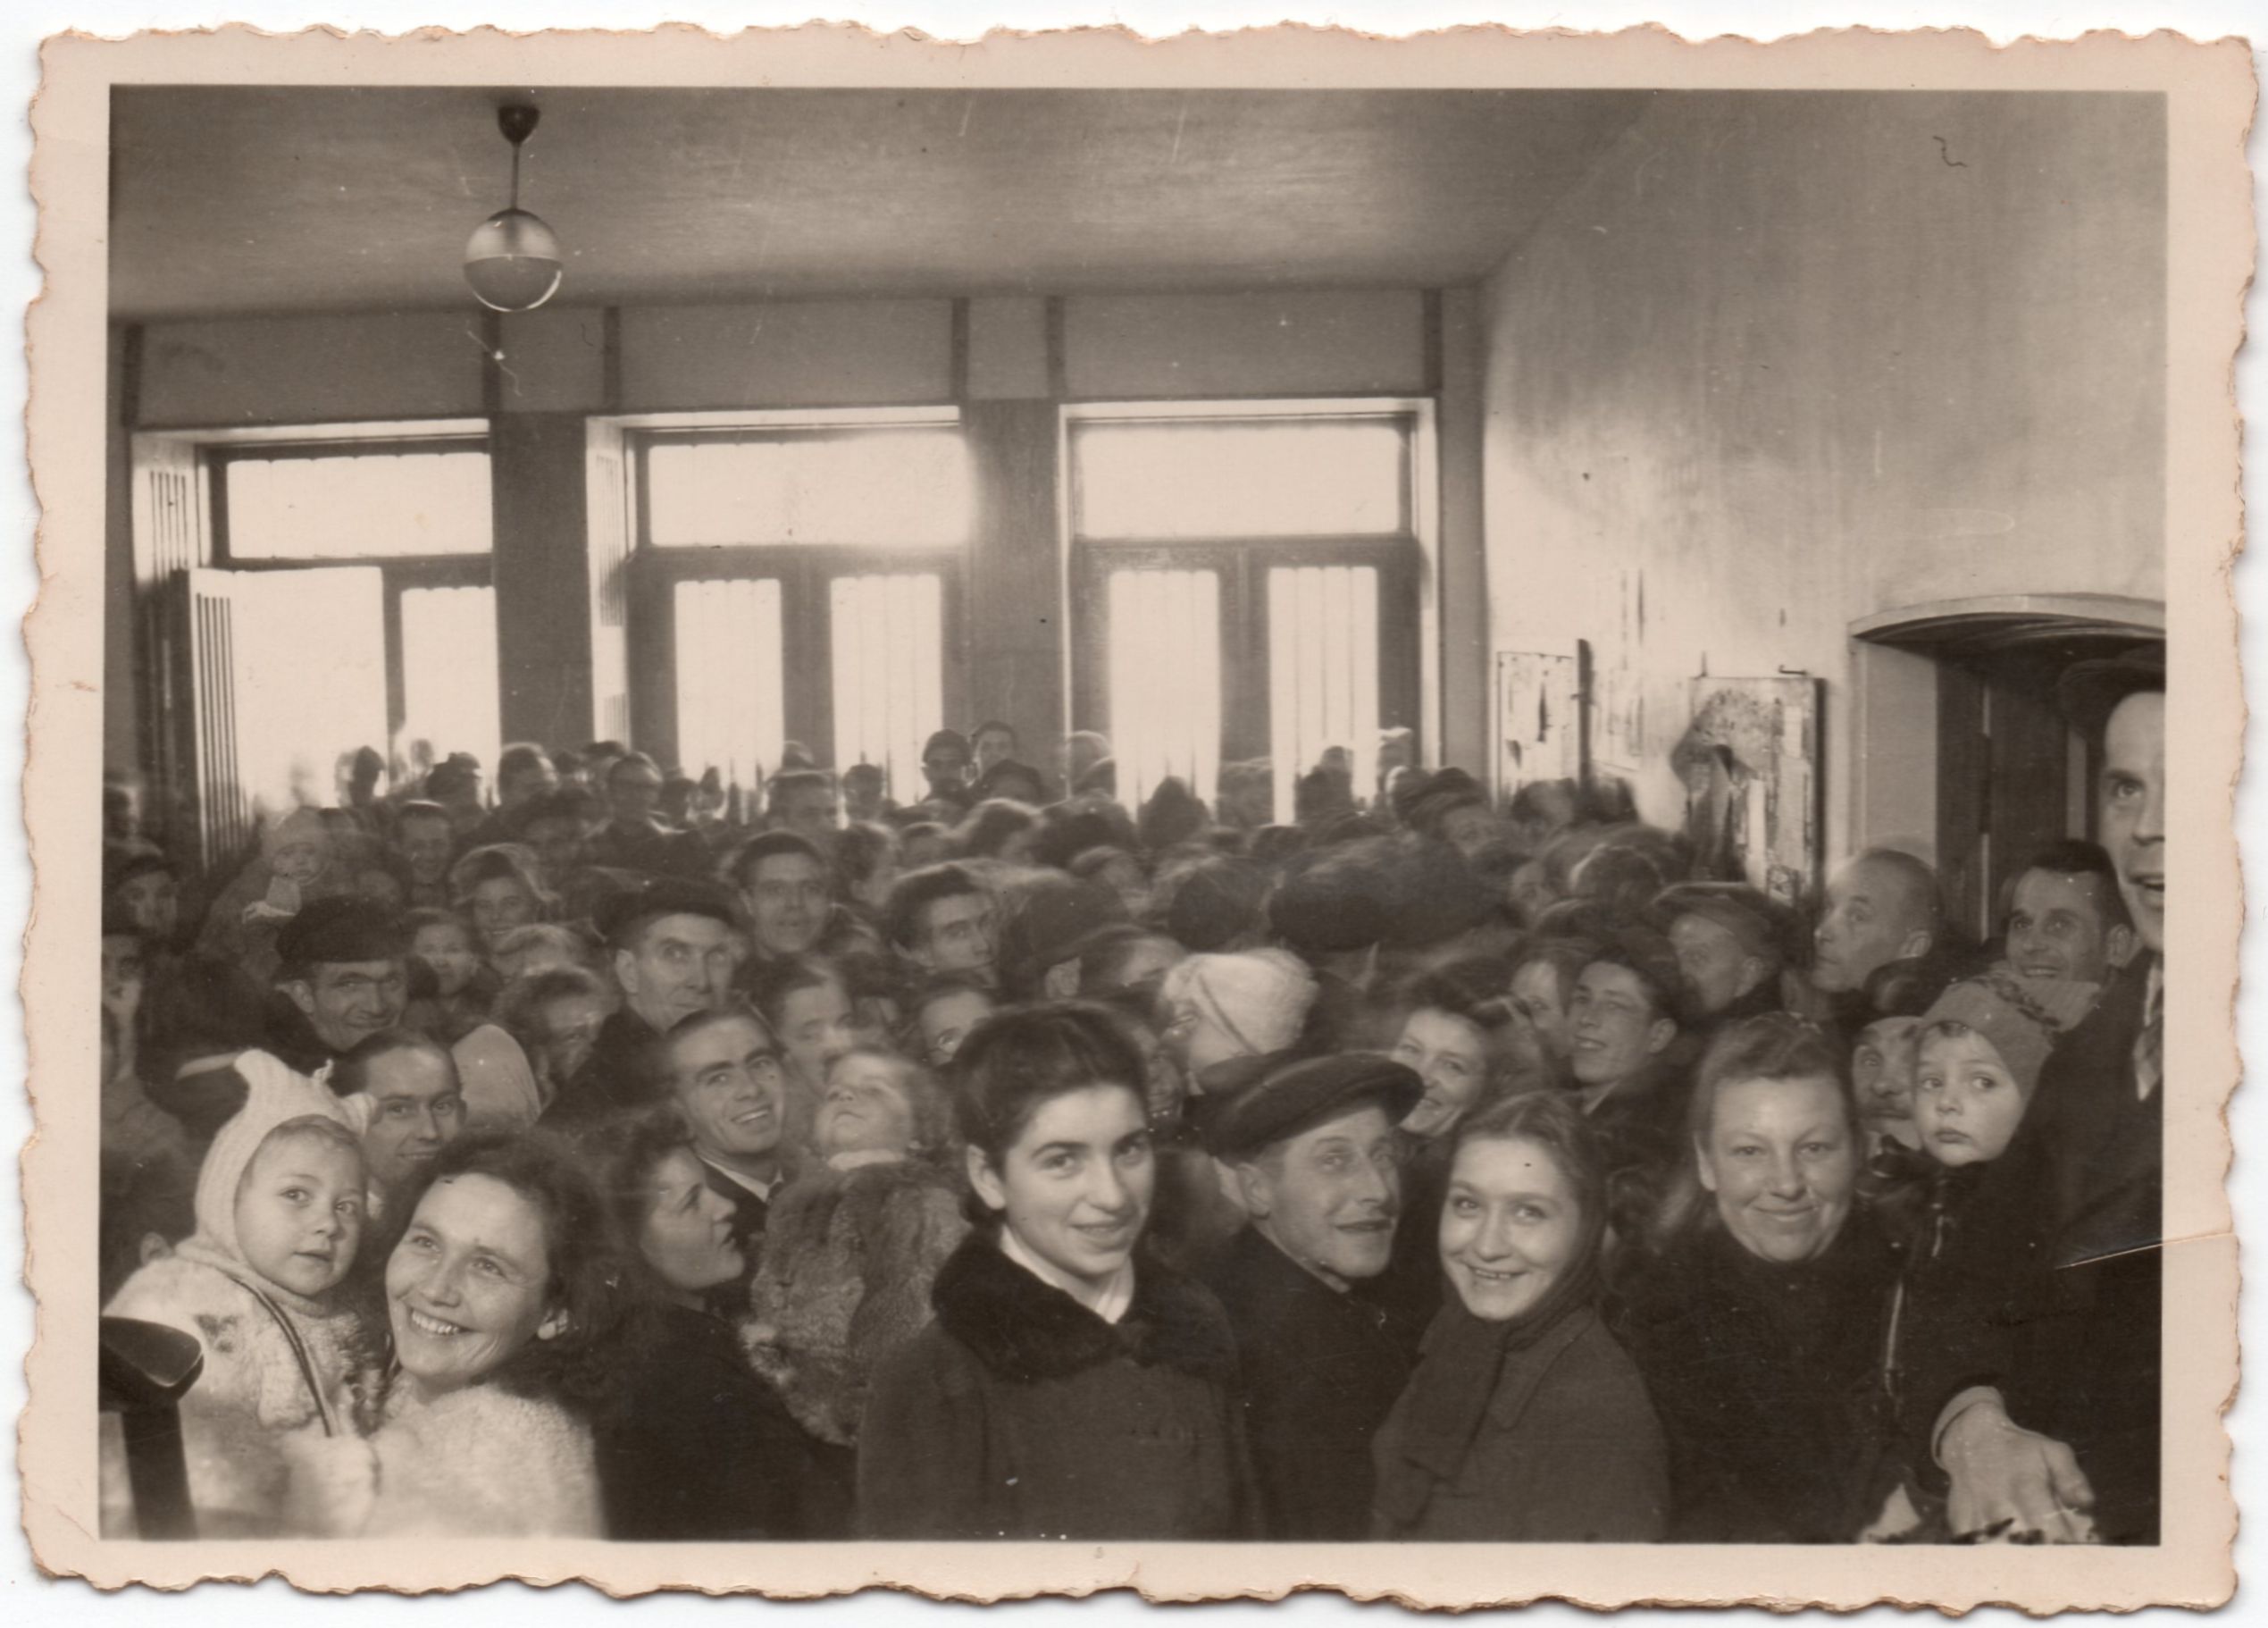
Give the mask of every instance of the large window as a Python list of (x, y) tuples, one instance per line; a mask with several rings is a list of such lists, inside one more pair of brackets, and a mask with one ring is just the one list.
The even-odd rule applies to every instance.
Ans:
[(1347, 754), (1358, 794), (1372, 785), (1380, 729), (1418, 721), (1420, 411), (1404, 404), (1338, 403), (1288, 406), (1075, 408), (1067, 425), (1077, 725), (1109, 734), (1119, 765), (1121, 795), (1138, 801), (1170, 774), (1211, 797), (1222, 763), (1266, 758), (1273, 772), (1276, 818), (1290, 818), (1295, 779), (1336, 751)]
[(959, 425), (948, 415), (809, 423), (776, 420), (728, 428), (646, 430), (637, 440), (640, 530), (632, 609), (633, 734), (695, 776), (713, 768), (730, 783), (753, 787), (771, 775), (791, 740), (837, 769), (865, 761), (883, 768), (892, 797), (918, 797), (920, 745), (955, 709), (959, 683), (958, 599), (975, 509), (968, 451)]
[(331, 801), (339, 761), (363, 745), (389, 749), (397, 773), (414, 774), (453, 751), (472, 752), (492, 770), (498, 746), (499, 681), (494, 595), (489, 452), (477, 436), (426, 441), (255, 442), (214, 445), (207, 453), (213, 483), (214, 565), (223, 575), (206, 590), (230, 598), (241, 777), (247, 795), (264, 807)]

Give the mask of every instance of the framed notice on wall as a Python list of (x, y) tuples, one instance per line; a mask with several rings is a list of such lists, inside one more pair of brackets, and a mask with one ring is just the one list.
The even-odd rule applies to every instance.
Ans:
[(1801, 902), (1817, 885), (1820, 863), (1820, 683), (1804, 675), (1759, 678), (1695, 677), (1690, 685), (1691, 718), (1672, 759), (1686, 788), (1686, 832), (1695, 846), (1695, 877), (1746, 882), (1790, 904)]
[(1582, 772), (1582, 726), (1577, 660), (1570, 655), (1499, 650), (1495, 662), (1495, 787), (1500, 799), (1508, 799), (1524, 785), (1559, 779), (1579, 779)]

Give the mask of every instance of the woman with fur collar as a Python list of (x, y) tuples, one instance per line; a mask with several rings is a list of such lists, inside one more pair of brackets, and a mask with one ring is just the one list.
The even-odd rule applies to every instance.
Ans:
[(517, 1139), (462, 1137), (439, 1154), (386, 1265), (383, 1291), (395, 1366), (362, 1409), (361, 1435), (300, 1441), (291, 1494), (317, 1534), (333, 1537), (600, 1537), (603, 1531), (590, 1420), (610, 1399), (624, 1347), (622, 1272), (607, 1214), (593, 1183), (565, 1145), (535, 1132)]
[(974, 1031), (953, 1061), (956, 1106), (982, 1223), (943, 1265), (932, 1295), (937, 1319), (879, 1372), (860, 1434), (858, 1492), (861, 1528), (875, 1537), (1201, 1540), (1245, 1536), (1251, 1525), (1250, 1473), (1232, 1387), (1236, 1356), (1226, 1315), (1208, 1291), (1139, 1253), (1156, 1183), (1140, 1053), (1113, 1013), (1092, 1004), (1067, 1003), (1000, 1013)]

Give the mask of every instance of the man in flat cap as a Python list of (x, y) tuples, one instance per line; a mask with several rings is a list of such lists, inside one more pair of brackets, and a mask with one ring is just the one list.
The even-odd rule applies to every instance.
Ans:
[(575, 1136), (662, 1100), (666, 1086), (652, 1070), (660, 1039), (686, 1017), (724, 1005), (739, 958), (731, 902), (721, 887), (662, 876), (607, 901), (598, 920), (622, 1005), (603, 1024), (588, 1061), (565, 1085), (542, 1117), (546, 1126)]
[(1787, 909), (1757, 889), (1738, 882), (1699, 882), (1674, 885), (1657, 896), (1653, 912), (1671, 947), (1687, 984), (1693, 1017), (1711, 1028), (1783, 1008), (1780, 974), (1787, 961), (1792, 923)]
[(1915, 1398), (1929, 1414), (1930, 1453), (1951, 1481), (1949, 1515), (1957, 1531), (2006, 1523), (2013, 1532), (2146, 1544), (2159, 1540), (2163, 1186), (2165, 704), (2163, 649), (2076, 664), (2059, 685), (2059, 704), (2075, 729), (2103, 743), (2103, 765), (2096, 790), (2097, 827), (2144, 953), (2107, 986), (2093, 1011), (2049, 1053), (2017, 1140), (2040, 1160), (2047, 1179), (2048, 1243), (2030, 1280), (1966, 1308), (1981, 1352), (1959, 1391)]
[(1418, 1330), (1402, 1325), (1376, 1290), (1390, 1264), (1402, 1190), (1394, 1129), (1423, 1093), (1415, 1072), (1380, 1055), (1358, 1053), (1287, 1063), (1226, 1102), (1204, 1121), (1208, 1151), (1233, 1170), (1249, 1220), (1206, 1276), (1227, 1313), (1240, 1349), (1240, 1389), (1268, 1538), (1284, 1541), (1352, 1540), (1368, 1536), (1372, 1489), (1370, 1439), (1409, 1378)]
[[(310, 902), (281, 927), (275, 939), (280, 963), (262, 1042), (255, 1048), (302, 1075), (312, 1076), (371, 1036), (398, 1026), (407, 1000), (407, 938), (397, 914), (381, 904), (353, 896), (336, 896)], [(247, 1078), (231, 1063), (189, 1070), (166, 1092), (166, 1104), (198, 1137), (209, 1137), (242, 1106), (249, 1089)]]

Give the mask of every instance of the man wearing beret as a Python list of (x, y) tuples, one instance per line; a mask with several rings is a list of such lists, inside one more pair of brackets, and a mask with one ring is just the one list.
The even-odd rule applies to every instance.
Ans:
[[(406, 938), (397, 914), (382, 905), (351, 895), (311, 902), (281, 927), (275, 941), (280, 964), (265, 1034), (259, 1048), (298, 1073), (311, 1076), (369, 1037), (398, 1024), (407, 1000)], [(198, 1137), (207, 1137), (239, 1110), (249, 1091), (247, 1079), (231, 1065), (188, 1072), (166, 1093), (166, 1104)]]
[(1656, 898), (1653, 912), (1686, 978), (1695, 1017), (1711, 1028), (1783, 1008), (1779, 978), (1787, 960), (1790, 929), (1789, 912), (1762, 892), (1741, 883), (1703, 882), (1673, 885)]
[(732, 906), (721, 887), (664, 876), (607, 901), (598, 921), (622, 1004), (603, 1024), (587, 1062), (565, 1082), (542, 1117), (546, 1127), (576, 1137), (662, 1100), (666, 1083), (655, 1076), (652, 1065), (661, 1036), (694, 1012), (716, 1009), (726, 1002), (738, 958)]
[(1351, 1540), (1368, 1537), (1372, 1491), (1371, 1439), (1409, 1378), (1418, 1330), (1402, 1326), (1373, 1292), (1390, 1264), (1402, 1189), (1394, 1129), (1423, 1093), (1414, 1071), (1377, 1054), (1348, 1053), (1285, 1064), (1223, 1104), (1205, 1122), (1208, 1150), (1234, 1171), (1249, 1221), (1224, 1250), (1206, 1277), (1228, 1314), (1240, 1352), (1240, 1389), (1268, 1539), (1284, 1541)]
[(2146, 952), (2110, 985), (2089, 1016), (2049, 1053), (2017, 1138), (2043, 1160), (2051, 1239), (2029, 1291), (1963, 1308), (1991, 1336), (1997, 1364), (1952, 1396), (1912, 1398), (1935, 1414), (1930, 1450), (1951, 1481), (1949, 1516), (1957, 1531), (1994, 1527), (2062, 1540), (2090, 1536), (2104, 1542), (2153, 1543), (2159, 1540), (2163, 1100), (2165, 701), (2162, 649), (2075, 664), (2060, 683), (2058, 702), (2072, 726), (2103, 743), (2096, 802), (2100, 838), (2116, 869), (2119, 890)]

